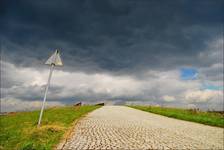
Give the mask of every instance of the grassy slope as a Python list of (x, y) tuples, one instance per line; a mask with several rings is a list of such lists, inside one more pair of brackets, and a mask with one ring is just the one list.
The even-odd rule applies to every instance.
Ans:
[(70, 107), (61, 107), (46, 109), (43, 116), (42, 125), (40, 128), (36, 128), (39, 115), (39, 111), (27, 112), (17, 112), (19, 113), (4, 116), (0, 116), (0, 149), (25, 149), (29, 150), (36, 149), (40, 150), (43, 149), (51, 149), (59, 142), (63, 135), (71, 126), (74, 121), (82, 116), (87, 113), (95, 109), (99, 108), (99, 106), (81, 106), (78, 110), (73, 107), (69, 106)]
[(169, 117), (195, 122), (204, 124), (213, 126), (224, 127), (224, 116), (220, 114), (216, 113), (207, 112), (203, 112), (199, 111), (200, 112), (194, 112), (189, 110), (176, 108), (166, 108), (162, 107), (144, 106), (128, 106), (137, 109), (139, 109), (145, 111), (162, 115)]

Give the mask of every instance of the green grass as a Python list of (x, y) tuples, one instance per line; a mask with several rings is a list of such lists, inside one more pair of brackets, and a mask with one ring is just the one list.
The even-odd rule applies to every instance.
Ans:
[(48, 109), (44, 111), (42, 122), (42, 126), (37, 129), (37, 123), (39, 115), (39, 111), (25, 112), (18, 112), (14, 114), (4, 115), (6, 116), (0, 116), (0, 149), (9, 150), (18, 149), (29, 150), (33, 150), (37, 149), (40, 150), (51, 149), (58, 144), (61, 139), (62, 139), (64, 134), (72, 127), (72, 123), (77, 119), (89, 112), (99, 108), (99, 106), (81, 106), (78, 110), (71, 106), (67, 106), (65, 107), (57, 107)]
[(224, 115), (222, 114), (209, 112), (195, 111), (185, 109), (175, 108), (160, 107), (150, 106), (140, 106), (137, 105), (133, 106), (128, 106), (130, 107), (148, 112), (154, 113), (173, 118), (195, 122), (204, 124), (214, 126), (220, 127), (224, 127)]

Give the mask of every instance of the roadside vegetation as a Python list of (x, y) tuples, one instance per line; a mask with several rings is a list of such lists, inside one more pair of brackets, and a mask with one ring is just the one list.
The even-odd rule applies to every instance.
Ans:
[(17, 149), (28, 150), (33, 150), (37, 149), (38, 150), (53, 149), (60, 141), (64, 136), (65, 132), (72, 128), (72, 123), (79, 118), (87, 113), (96, 109), (101, 106), (83, 106), (75, 108), (74, 106), (67, 106), (65, 107), (57, 107), (46, 109), (43, 114), (42, 123), (41, 127), (37, 128), (37, 123), (39, 115), (39, 111), (26, 112), (8, 113), (10, 114), (0, 116), (0, 149), (9, 150)]
[(224, 114), (222, 113), (210, 112), (206, 112), (200, 111), (193, 109), (188, 109), (172, 108), (164, 107), (148, 106), (130, 105), (128, 106), (130, 107), (148, 112), (149, 112), (165, 116), (179, 119), (189, 121), (200, 123), (208, 125), (220, 127), (224, 127)]

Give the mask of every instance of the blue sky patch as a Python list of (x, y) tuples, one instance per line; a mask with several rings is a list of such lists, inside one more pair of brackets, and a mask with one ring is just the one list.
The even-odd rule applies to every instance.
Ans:
[(197, 78), (198, 72), (196, 69), (192, 68), (182, 68), (181, 71), (181, 79), (184, 80), (193, 80)]

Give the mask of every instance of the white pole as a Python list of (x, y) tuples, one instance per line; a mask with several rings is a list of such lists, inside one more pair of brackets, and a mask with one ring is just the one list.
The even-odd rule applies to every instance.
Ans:
[(44, 108), (47, 95), (48, 90), (50, 83), (51, 78), (53, 70), (55, 65), (53, 64), (51, 64), (51, 66), (48, 80), (47, 85), (45, 91), (44, 100), (43, 101), (41, 110), (38, 123), (38, 128), (40, 126), (43, 113)]

